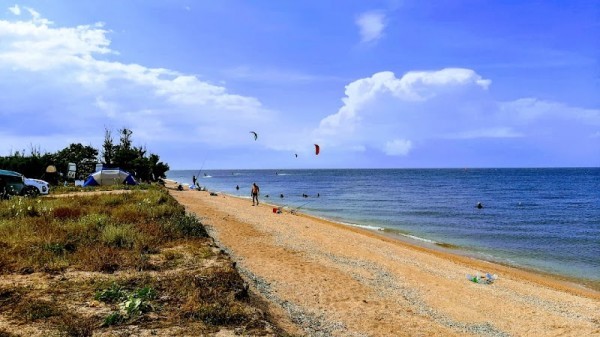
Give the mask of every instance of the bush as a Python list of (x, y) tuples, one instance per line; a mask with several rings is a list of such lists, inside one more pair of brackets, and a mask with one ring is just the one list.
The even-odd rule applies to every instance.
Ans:
[(15, 318), (19, 318), (28, 322), (46, 318), (54, 316), (60, 315), (60, 311), (55, 304), (51, 302), (32, 299), (26, 301), (22, 301), (16, 309), (15, 311), (16, 313)]
[(106, 225), (102, 230), (100, 237), (101, 241), (108, 246), (120, 248), (132, 248), (136, 240), (138, 233), (133, 226), (129, 225)]
[(53, 210), (52, 214), (55, 219), (60, 220), (73, 219), (78, 218), (80, 217), (82, 212), (79, 208), (71, 207), (58, 207)]

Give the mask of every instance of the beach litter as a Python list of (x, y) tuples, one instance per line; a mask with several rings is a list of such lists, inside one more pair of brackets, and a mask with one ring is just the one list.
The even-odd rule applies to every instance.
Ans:
[(280, 214), (282, 213), (282, 208), (280, 207), (274, 207), (273, 209), (273, 213)]
[(467, 274), (466, 276), (468, 280), (474, 283), (483, 284), (491, 284), (495, 282), (498, 278), (499, 277), (495, 274), (486, 273), (486, 275), (484, 276), (475, 275)]

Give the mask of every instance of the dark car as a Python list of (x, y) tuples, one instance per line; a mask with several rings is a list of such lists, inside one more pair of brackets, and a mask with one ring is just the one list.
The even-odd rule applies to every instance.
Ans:
[(24, 176), (22, 174), (12, 171), (4, 170), (0, 170), (0, 198), (6, 198), (10, 195), (28, 195), (32, 192), (32, 188), (25, 184)]

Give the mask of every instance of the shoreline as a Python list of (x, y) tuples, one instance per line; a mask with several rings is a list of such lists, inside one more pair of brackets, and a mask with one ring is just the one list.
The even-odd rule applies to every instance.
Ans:
[[(221, 247), (230, 253), (253, 290), (268, 301), (276, 317), (296, 325), (308, 335), (331, 336), (365, 335), (374, 336), (409, 335), (452, 336), (474, 335), (495, 336), (520, 335), (600, 335), (600, 293), (565, 280), (448, 252), (443, 249), (432, 249), (387, 236), (376, 231), (353, 227), (301, 213), (294, 215), (287, 212), (276, 214), (271, 211), (276, 205), (262, 203), (257, 207), (250, 206), (247, 199), (220, 193), (217, 197), (205, 192), (170, 190), (171, 194), (191, 213), (195, 213), (210, 230)], [(486, 273), (498, 274), (498, 279), (492, 284), (471, 283), (465, 276)]]
[[(295, 211), (295, 215), (302, 216), (326, 223), (334, 224), (349, 229), (362, 231), (366, 234), (380, 236), (412, 246), (416, 249), (424, 249), (433, 252), (438, 252), (442, 254), (456, 255), (456, 258), (464, 258), (482, 263), (491, 263), (518, 270), (524, 273), (531, 274), (530, 277), (542, 280), (547, 279), (564, 285), (564, 287), (570, 288), (578, 294), (591, 292), (592, 296), (600, 299), (600, 280), (595, 280), (582, 278), (545, 271), (526, 266), (517, 265), (504, 261), (499, 258), (487, 258), (478, 252), (465, 249), (461, 246), (430, 240), (398, 231), (376, 226), (371, 226), (339, 221), (316, 215), (306, 213), (302, 211)], [(229, 197), (244, 200), (251, 200), (250, 197), (241, 196), (223, 192), (218, 192)], [(285, 206), (262, 201), (261, 204), (276, 208), (285, 208)], [(548, 281), (543, 281), (543, 283), (548, 283)]]
[[(470, 264), (475, 264), (484, 267), (489, 264), (493, 264), (505, 267), (507, 272), (517, 274), (521, 274), (525, 277), (535, 280), (541, 284), (562, 290), (571, 292), (575, 294), (592, 298), (600, 299), (600, 281), (596, 281), (556, 274), (522, 266), (518, 266), (495, 260), (490, 260), (477, 256), (476, 252), (467, 251), (459, 252), (460, 246), (453, 248), (444, 247), (445, 244), (435, 241), (428, 242), (421, 238), (401, 235), (380, 230), (366, 228), (359, 225), (348, 224), (309, 214), (298, 212), (296, 215), (323, 222), (327, 224), (339, 226), (344, 229), (355, 231), (363, 234), (387, 239), (402, 244), (411, 246), (411, 248), (433, 254)], [(230, 197), (236, 198), (237, 197), (227, 194)]]

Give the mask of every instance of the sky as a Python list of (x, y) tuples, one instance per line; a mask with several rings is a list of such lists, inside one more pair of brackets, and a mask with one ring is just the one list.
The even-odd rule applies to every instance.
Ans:
[[(133, 131), (133, 142), (160, 156), (173, 169), (401, 168), (548, 167), (600, 167), (600, 2), (583, 0), (564, 1), (398, 0), (349, 1), (193, 0), (0, 1), (0, 157), (22, 150), (58, 151), (75, 142), (101, 149), (106, 129), (118, 139), (118, 129), (127, 128)], [(314, 144), (319, 144), (321, 152), (316, 156)]]

